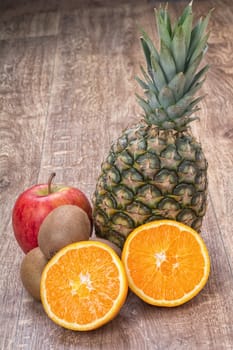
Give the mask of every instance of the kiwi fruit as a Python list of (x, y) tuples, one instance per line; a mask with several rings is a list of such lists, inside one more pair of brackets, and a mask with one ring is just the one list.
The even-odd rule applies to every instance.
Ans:
[(42, 272), (48, 261), (38, 246), (27, 253), (24, 257), (21, 264), (20, 271), (20, 275), (23, 285), (30, 295), (35, 299), (39, 301), (40, 301), (40, 283)]
[(113, 249), (118, 256), (121, 257), (121, 253), (122, 253), (120, 248), (117, 245), (110, 241), (106, 239), (101, 238), (96, 236), (91, 236), (89, 240), (96, 241), (98, 241), (106, 244)]
[(42, 223), (39, 230), (38, 237), (38, 244), (41, 250), (47, 259), (51, 259), (58, 251), (67, 245), (72, 243), (89, 239), (92, 229), (90, 220), (87, 214), (84, 210), (77, 206), (73, 205), (62, 205), (52, 210), (46, 217)]

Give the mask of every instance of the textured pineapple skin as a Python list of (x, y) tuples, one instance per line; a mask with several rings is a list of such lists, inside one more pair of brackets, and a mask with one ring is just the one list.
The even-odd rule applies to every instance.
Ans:
[(155, 126), (150, 126), (143, 121), (138, 124), (127, 129), (112, 146), (106, 160), (102, 163), (101, 171), (93, 198), (93, 208), (94, 222), (97, 236), (104, 237), (122, 247), (128, 234), (136, 227), (150, 221), (160, 219), (172, 219), (185, 223), (200, 232), (203, 217), (206, 211), (207, 197), (207, 163), (200, 144), (195, 139), (190, 130), (177, 132), (173, 130), (160, 130)]

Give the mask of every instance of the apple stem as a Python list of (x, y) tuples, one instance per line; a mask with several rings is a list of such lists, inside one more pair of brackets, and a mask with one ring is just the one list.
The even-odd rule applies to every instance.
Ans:
[(54, 172), (52, 172), (48, 180), (48, 194), (51, 194), (52, 192), (52, 186), (51, 188), (52, 182), (53, 180), (56, 175), (56, 173)]

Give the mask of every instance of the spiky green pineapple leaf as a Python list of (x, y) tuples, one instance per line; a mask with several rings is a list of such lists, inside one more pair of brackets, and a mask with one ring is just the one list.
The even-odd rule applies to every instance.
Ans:
[(135, 77), (136, 80), (142, 88), (143, 90), (148, 91), (149, 89), (149, 85), (142, 80), (138, 77)]
[(184, 92), (184, 88), (186, 80), (184, 75), (183, 72), (179, 72), (181, 73), (176, 74), (176, 76), (170, 81), (168, 86), (171, 88), (175, 97), (175, 100), (178, 101), (183, 94)]
[(167, 112), (169, 116), (172, 120), (180, 119), (183, 115), (187, 116), (187, 117), (200, 109), (194, 109), (194, 106), (198, 104), (204, 97), (204, 96), (199, 97), (193, 100), (193, 97), (188, 95), (186, 96), (176, 104), (172, 105), (167, 108)]
[(160, 125), (165, 122), (168, 118), (168, 116), (166, 112), (163, 108), (157, 108), (155, 111), (157, 120)]
[(192, 85), (193, 86), (189, 89), (188, 94), (194, 96), (197, 91), (201, 88), (205, 80), (205, 78), (203, 79), (200, 81), (199, 81)]
[(152, 83), (151, 77), (147, 74), (143, 66), (140, 66), (140, 68), (145, 80), (148, 84), (151, 83)]
[(200, 18), (199, 20), (195, 27), (193, 29), (191, 33), (191, 44), (188, 52), (187, 59), (190, 60), (191, 56), (192, 56), (194, 51), (201, 39), (205, 34), (209, 21), (213, 9), (211, 10), (210, 10), (208, 14), (205, 18), (206, 19)]
[(187, 91), (190, 87), (193, 81), (194, 76), (197, 69), (203, 57), (203, 53), (200, 53), (198, 57), (190, 64), (186, 72), (185, 73), (185, 81), (186, 79), (184, 90), (186, 93)]
[(161, 40), (160, 57), (160, 64), (166, 76), (167, 80), (167, 81), (171, 81), (172, 79), (176, 74), (176, 65), (173, 57), (171, 53), (171, 52), (166, 45), (163, 40)]
[(207, 42), (209, 37), (209, 33), (207, 33), (200, 41), (196, 47), (191, 57), (190, 58), (189, 64), (192, 64), (198, 56), (202, 53), (204, 55), (206, 51), (207, 47)]
[(192, 30), (191, 35), (191, 41), (187, 57), (187, 60), (189, 60), (199, 41), (200, 41), (202, 30), (202, 18), (200, 18), (198, 22)]
[(164, 86), (161, 90), (158, 97), (159, 99), (159, 101), (163, 108), (165, 109), (169, 106), (174, 104), (175, 102), (175, 100), (173, 92), (168, 86)]
[(186, 110), (192, 101), (193, 97), (193, 96), (189, 94), (185, 94), (187, 95), (183, 95), (185, 96), (183, 97), (177, 102), (177, 106), (178, 106), (184, 109), (184, 111)]
[(167, 108), (167, 112), (170, 119), (174, 120), (175, 119), (180, 118), (186, 109), (186, 108), (175, 104), (173, 105), (172, 105)]
[(157, 88), (159, 91), (161, 90), (163, 86), (165, 86), (167, 82), (166, 83), (166, 78), (159, 64), (155, 58), (155, 57), (151, 55), (151, 61), (152, 69), (153, 79)]
[(151, 55), (150, 50), (146, 42), (143, 38), (139, 39), (141, 40), (141, 44), (143, 49), (144, 54), (147, 64), (147, 69), (150, 76), (151, 76), (152, 72), (151, 74), (152, 69), (151, 62)]
[(185, 34), (186, 54), (187, 53), (189, 48), (191, 36), (192, 26), (193, 19), (192, 8), (192, 0), (185, 8), (182, 14), (176, 23), (173, 31), (173, 36), (178, 26), (182, 26), (183, 30)]
[(146, 72), (144, 68), (141, 66), (140, 68), (145, 80), (146, 81), (148, 86), (149, 86), (149, 89), (157, 93), (158, 93), (158, 91), (151, 77), (149, 77), (149, 76)]
[(172, 41), (171, 36), (171, 32), (170, 19), (168, 21), (168, 15), (166, 15), (166, 19), (164, 18), (164, 14), (163, 10), (159, 9), (160, 10), (155, 9), (155, 14), (157, 25), (159, 36), (161, 38), (163, 38), (163, 40), (166, 46), (169, 48), (171, 47), (171, 43)]
[(184, 115), (184, 116), (180, 118), (175, 121), (176, 129), (180, 131), (184, 130), (185, 128), (186, 130), (187, 125), (193, 121), (198, 120), (199, 120), (199, 117), (195, 116), (191, 118), (186, 115)]
[(141, 33), (143, 41), (145, 42), (150, 51), (150, 55), (153, 55), (158, 62), (159, 60), (159, 54), (157, 50), (154, 45), (154, 44), (146, 32), (141, 28)]
[(196, 73), (191, 83), (190, 88), (202, 78), (206, 73), (209, 69), (209, 65), (205, 65), (198, 73)]
[[(195, 108), (188, 110), (190, 109), (187, 110), (186, 115), (188, 117), (197, 112), (202, 109), (198, 107), (195, 107)], [(199, 119), (199, 117), (195, 117), (195, 119)]]
[(169, 14), (167, 10), (168, 9), (168, 5), (166, 4), (165, 8), (160, 8), (160, 14), (163, 20), (164, 24), (167, 29), (168, 32), (171, 38), (172, 32), (171, 22)]
[(184, 30), (183, 30), (182, 26), (178, 26), (175, 31), (174, 36), (172, 42), (172, 51), (176, 66), (178, 72), (184, 71), (186, 59), (186, 47)]
[(164, 109), (160, 107), (161, 108), (157, 108), (152, 112), (154, 113), (147, 113), (144, 117), (146, 121), (150, 124), (155, 124), (160, 126), (161, 128), (167, 120), (168, 118), (168, 116)]
[(201, 95), (203, 96), (200, 96), (192, 101), (189, 106), (189, 109), (190, 111), (194, 109), (192, 108), (197, 105), (200, 101), (204, 99), (206, 95)]
[(137, 94), (136, 93), (137, 100), (139, 104), (142, 108), (146, 114), (147, 116), (147, 114), (151, 114), (153, 112), (151, 108), (147, 102), (147, 101)]
[(145, 93), (148, 100), (148, 103), (152, 110), (154, 110), (156, 108), (160, 107), (160, 103), (158, 99), (156, 94), (151, 91), (148, 91)]
[(186, 54), (187, 53), (189, 48), (191, 36), (192, 26), (193, 20), (192, 7), (192, 3), (191, 3), (186, 7), (185, 11), (184, 18), (182, 18), (182, 22), (181, 22), (183, 30), (185, 34)]
[(184, 8), (183, 12), (179, 18), (177, 22), (178, 25), (183, 25), (190, 16), (191, 14), (192, 16), (192, 5), (193, 1), (192, 1)]
[[(178, 119), (183, 115), (189, 116), (189, 115), (193, 114), (193, 113), (198, 110), (193, 109), (195, 105), (201, 101), (204, 97), (205, 96), (201, 96), (195, 99), (193, 99), (193, 90), (189, 93), (188, 93), (174, 105), (172, 105), (167, 108), (167, 112), (170, 118), (173, 119)], [(197, 90), (201, 87), (203, 82), (199, 82), (192, 88), (196, 90)]]

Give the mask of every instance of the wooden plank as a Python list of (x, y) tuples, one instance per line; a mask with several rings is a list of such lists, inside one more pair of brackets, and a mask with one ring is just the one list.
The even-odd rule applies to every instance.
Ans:
[(15, 2), (9, 1), (4, 1), (0, 3), (0, 40), (14, 39), (19, 38), (36, 37), (41, 36), (56, 35), (58, 30), (59, 14), (57, 10), (58, 6), (58, 0), (54, 0), (46, 1), (47, 0), (33, 1), (28, 0), (26, 1), (21, 1)]
[(50, 38), (37, 38), (13, 41), (1, 41), (0, 64), (0, 101), (1, 105), (0, 120), (0, 207), (1, 237), (2, 243), (0, 252), (1, 266), (0, 286), (1, 318), (0, 337), (0, 349), (10, 349), (14, 348), (12, 341), (17, 342), (14, 337), (18, 322), (22, 300), (22, 286), (19, 276), (19, 266), (23, 255), (14, 239), (11, 224), (11, 214), (13, 205), (20, 192), (37, 182), (40, 165), (47, 111), (49, 102), (56, 46), (56, 42)]

